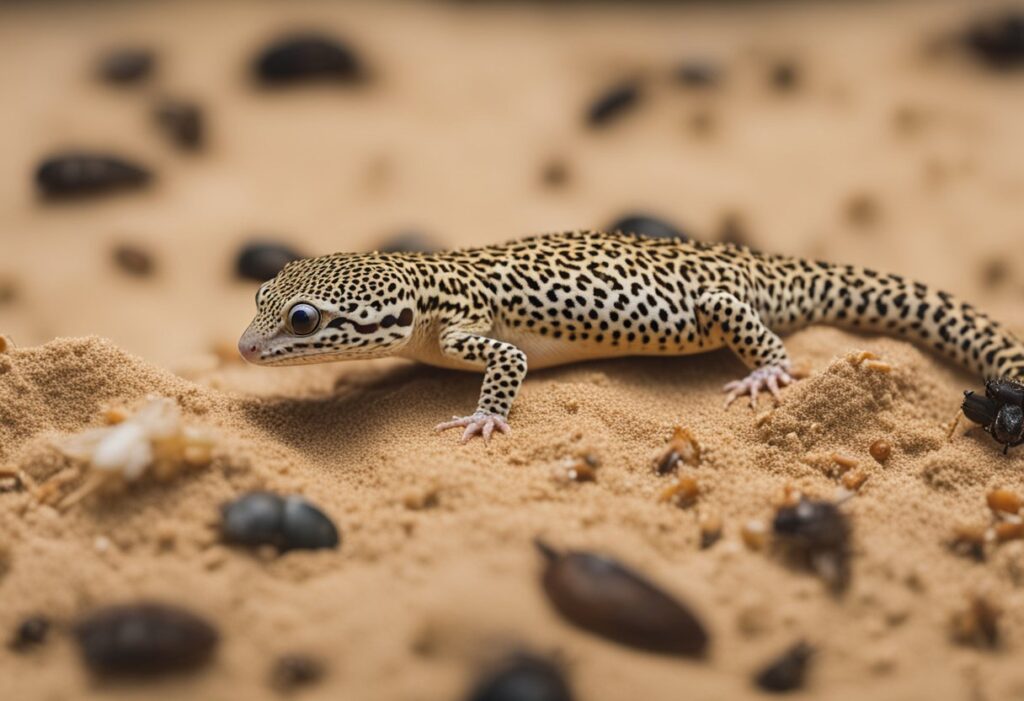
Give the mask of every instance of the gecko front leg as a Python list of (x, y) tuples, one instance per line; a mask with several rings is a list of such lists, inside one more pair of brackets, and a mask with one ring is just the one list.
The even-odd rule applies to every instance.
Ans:
[(477, 408), (474, 414), (463, 417), (455, 417), (450, 421), (439, 424), (435, 430), (442, 431), (452, 428), (464, 428), (462, 439), (463, 444), (479, 433), (487, 442), (495, 429), (503, 433), (510, 433), (507, 417), (527, 371), (527, 359), (525, 353), (512, 344), (496, 340), (474, 333), (457, 330), (448, 330), (440, 336), (441, 349), (444, 354), (469, 366), (484, 368), (484, 378)]
[(697, 309), (701, 319), (701, 333), (709, 337), (716, 335), (732, 350), (751, 371), (746, 378), (728, 383), (722, 388), (727, 392), (726, 407), (743, 394), (749, 395), (751, 407), (756, 406), (758, 392), (766, 388), (776, 401), (780, 400), (779, 388), (795, 381), (790, 373), (791, 363), (782, 340), (766, 326), (753, 308), (730, 293), (718, 290), (710, 290), (701, 295), (697, 303)]

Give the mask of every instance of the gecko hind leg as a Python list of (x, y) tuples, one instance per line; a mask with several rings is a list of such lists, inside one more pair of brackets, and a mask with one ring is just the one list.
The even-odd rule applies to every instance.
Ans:
[(782, 340), (765, 325), (755, 309), (732, 294), (721, 290), (709, 290), (701, 295), (696, 305), (701, 324), (701, 333), (708, 338), (719, 337), (751, 370), (747, 377), (726, 384), (723, 389), (728, 393), (724, 406), (729, 406), (739, 396), (749, 395), (751, 407), (756, 407), (759, 392), (766, 389), (777, 403), (781, 399), (780, 388), (794, 382), (790, 361)]

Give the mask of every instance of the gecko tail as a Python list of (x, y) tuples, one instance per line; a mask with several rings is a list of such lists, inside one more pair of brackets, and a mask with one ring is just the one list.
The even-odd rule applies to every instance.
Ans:
[(783, 327), (801, 317), (812, 323), (824, 323), (858, 331), (873, 332), (910, 340), (987, 379), (1006, 377), (1017, 380), (1024, 380), (1024, 343), (988, 315), (951, 294), (899, 276), (853, 266), (838, 266), (822, 263), (802, 263), (788, 259), (789, 266), (796, 266), (797, 271), (789, 270), (790, 283), (775, 295), (790, 299), (780, 307), (777, 300), (761, 300), (775, 308), (768, 311)]

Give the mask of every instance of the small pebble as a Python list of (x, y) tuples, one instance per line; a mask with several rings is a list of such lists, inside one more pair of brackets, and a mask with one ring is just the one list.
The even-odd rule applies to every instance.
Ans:
[(1019, 495), (1011, 490), (1003, 489), (996, 489), (989, 492), (986, 497), (987, 503), (990, 509), (995, 512), (1000, 512), (1010, 514), (1017, 514), (1024, 503)]
[(855, 469), (844, 473), (840, 479), (840, 482), (844, 488), (852, 492), (858, 491), (868, 479), (869, 475), (865, 472), (859, 469)]
[(702, 515), (699, 522), (700, 532), (700, 549), (707, 549), (711, 547), (721, 539), (723, 531), (723, 523), (721, 517), (714, 513)]
[(721, 81), (721, 72), (717, 66), (709, 62), (698, 60), (688, 60), (679, 65), (675, 71), (674, 76), (676, 80), (680, 85), (690, 88), (708, 88), (717, 86)]
[(1024, 522), (1020, 521), (1007, 521), (996, 524), (993, 528), (994, 534), (997, 542), (1003, 543), (1024, 538)]
[(778, 542), (792, 555), (804, 560), (835, 590), (842, 590), (849, 582), (849, 545), (850, 529), (847, 519), (834, 503), (801, 498), (796, 505), (779, 507), (773, 521), (773, 531)]
[(619, 232), (658, 238), (674, 238), (688, 241), (690, 237), (666, 221), (650, 215), (634, 212), (621, 217), (611, 224), (607, 230), (611, 232)]
[(705, 655), (709, 637), (704, 626), (692, 612), (680, 602), (637, 573), (613, 559), (585, 552), (573, 551), (559, 553), (538, 540), (536, 544), (546, 563), (542, 579), (543, 589), (554, 608), (568, 621), (592, 633), (627, 646), (664, 654), (698, 657)]
[(378, 248), (378, 252), (397, 253), (432, 253), (441, 250), (428, 236), (414, 230), (409, 230), (397, 234), (384, 241)]
[(813, 648), (802, 641), (792, 646), (777, 658), (773, 660), (755, 676), (755, 682), (758, 687), (767, 692), (779, 693), (793, 691), (803, 687), (805, 680), (808, 663), (814, 652)]
[(883, 464), (888, 460), (892, 452), (892, 446), (886, 439), (878, 439), (871, 444), (869, 448), (869, 453), (878, 463)]
[(263, 282), (276, 276), (286, 264), (305, 256), (285, 245), (266, 241), (251, 241), (243, 246), (237, 255), (235, 267), (237, 276), (254, 281)]
[(9, 648), (16, 652), (24, 652), (41, 645), (45, 642), (51, 626), (50, 620), (46, 616), (40, 615), (33, 615), (23, 619), (17, 626), (9, 643)]
[(142, 166), (122, 158), (106, 154), (85, 152), (65, 152), (46, 158), (36, 170), (35, 179), (38, 189), (44, 196), (55, 199), (101, 194), (120, 190), (135, 189), (147, 185), (153, 177), (150, 171)]
[(609, 88), (591, 103), (587, 110), (586, 121), (591, 127), (603, 127), (621, 118), (638, 104), (641, 96), (640, 84), (635, 81), (627, 81)]
[(147, 276), (153, 273), (155, 266), (153, 259), (145, 250), (130, 244), (123, 244), (116, 247), (113, 252), (114, 261), (120, 269), (127, 273), (138, 276)]
[(98, 73), (101, 79), (109, 83), (121, 85), (127, 85), (140, 83), (148, 79), (153, 72), (156, 64), (155, 54), (150, 50), (142, 48), (130, 48), (126, 47), (111, 51), (101, 57), (98, 69)]
[(519, 653), (502, 660), (479, 679), (469, 694), (465, 697), (467, 701), (571, 701), (574, 697), (567, 680), (558, 666), (543, 658), (523, 653)]
[(280, 86), (300, 83), (325, 82), (354, 83), (366, 78), (366, 71), (354, 50), (342, 41), (334, 37), (314, 32), (284, 36), (266, 46), (253, 61), (252, 70), (258, 81), (267, 86)]
[(1024, 12), (1014, 9), (1008, 9), (1000, 14), (975, 21), (964, 32), (963, 43), (972, 54), (990, 68), (1004, 70), (1024, 67)]
[(975, 596), (968, 603), (964, 609), (954, 614), (951, 621), (951, 633), (954, 641), (961, 644), (990, 649), (998, 647), (1001, 639), (999, 627), (999, 620), (1002, 614), (1001, 610), (985, 597)]
[(865, 228), (873, 226), (877, 224), (881, 217), (881, 210), (876, 199), (868, 194), (860, 193), (851, 197), (847, 202), (845, 206), (845, 212), (847, 220), (852, 224), (859, 227)]
[(221, 529), (224, 540), (229, 543), (251, 546), (272, 545), (282, 552), (295, 549), (337, 548), (340, 542), (338, 530), (331, 520), (322, 512), (303, 498), (296, 496), (283, 497), (269, 492), (251, 492), (223, 506)]
[(203, 147), (205, 134), (203, 111), (197, 103), (183, 100), (169, 99), (162, 99), (154, 110), (154, 119), (156, 124), (166, 135), (174, 145), (185, 151), (197, 151)]
[(308, 655), (295, 653), (283, 655), (276, 659), (271, 670), (270, 679), (270, 685), (279, 692), (286, 693), (315, 684), (323, 678), (325, 671), (322, 661)]
[(749, 549), (757, 551), (763, 549), (767, 543), (768, 531), (766, 524), (762, 521), (758, 519), (753, 519), (745, 523), (741, 528), (740, 534), (744, 543)]
[(568, 183), (570, 177), (568, 165), (563, 160), (552, 159), (543, 166), (541, 173), (541, 181), (547, 186), (554, 188), (562, 187)]
[(97, 674), (113, 676), (147, 676), (194, 670), (208, 663), (219, 641), (219, 634), (211, 624), (194, 614), (180, 607), (156, 603), (142, 603), (106, 607), (90, 613), (74, 626), (74, 635), (86, 665)]
[(801, 79), (800, 68), (795, 62), (788, 60), (775, 62), (769, 69), (769, 82), (777, 91), (784, 92), (794, 91), (799, 86)]

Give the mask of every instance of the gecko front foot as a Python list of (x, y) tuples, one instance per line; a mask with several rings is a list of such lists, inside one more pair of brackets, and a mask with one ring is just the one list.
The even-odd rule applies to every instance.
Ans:
[(465, 429), (461, 438), (461, 443), (466, 443), (469, 439), (478, 434), (482, 436), (485, 442), (489, 440), (495, 429), (506, 434), (510, 433), (511, 429), (504, 417), (497, 414), (481, 411), (477, 411), (472, 415), (464, 417), (453, 417), (453, 420), (439, 424), (434, 429), (439, 432), (458, 427)]
[(777, 366), (769, 366), (753, 370), (745, 379), (729, 382), (722, 390), (729, 393), (725, 401), (726, 408), (741, 395), (749, 394), (751, 407), (756, 407), (758, 393), (765, 388), (771, 393), (776, 402), (781, 401), (780, 388), (792, 383), (794, 379), (790, 374), (787, 367)]

